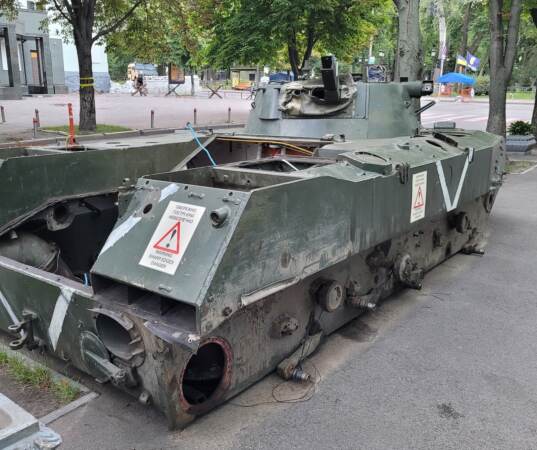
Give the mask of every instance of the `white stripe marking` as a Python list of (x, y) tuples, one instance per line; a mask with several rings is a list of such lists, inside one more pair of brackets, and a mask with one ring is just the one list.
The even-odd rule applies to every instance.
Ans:
[(454, 116), (451, 112), (451, 114), (436, 114), (429, 115), (426, 113), (425, 112), (422, 116), (427, 118), (428, 119), (441, 119)]
[(66, 287), (62, 287), (57, 300), (49, 327), (48, 331), (51, 343), (54, 351), (56, 350), (58, 341), (63, 328), (63, 326), (68, 308), (72, 298), (73, 290)]
[(159, 203), (161, 202), (171, 195), (177, 192), (179, 188), (176, 184), (171, 184), (166, 187), (167, 188), (162, 189), (160, 194)]
[(0, 293), (0, 301), (4, 307), (7, 312), (7, 313), (12, 321), (13, 324), (19, 324), (20, 322), (11, 307), (7, 299), (2, 292), (1, 290)]
[(445, 205), (448, 212), (456, 209), (459, 201), (460, 196), (466, 175), (470, 160), (473, 159), (473, 149), (469, 149), (468, 155), (466, 158), (457, 189), (453, 202), (451, 200), (444, 173), (441, 161), (436, 162), (437, 171), (441, 186), (443, 194)]
[(488, 120), (488, 116), (480, 116), (475, 118), (466, 120), (466, 122), (480, 122)]
[(141, 219), (141, 217), (135, 217), (132, 215), (127, 219), (120, 225), (112, 231), (104, 245), (100, 253), (101, 255), (114, 245), (130, 231)]

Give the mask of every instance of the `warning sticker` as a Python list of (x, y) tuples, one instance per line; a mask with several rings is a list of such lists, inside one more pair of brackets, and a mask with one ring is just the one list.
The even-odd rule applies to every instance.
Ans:
[(423, 171), (412, 175), (412, 198), (410, 218), (410, 224), (425, 217), (426, 200), (427, 184), (427, 171)]
[(157, 227), (139, 263), (140, 265), (172, 275), (174, 275), (205, 210), (204, 207), (171, 201), (168, 206)]

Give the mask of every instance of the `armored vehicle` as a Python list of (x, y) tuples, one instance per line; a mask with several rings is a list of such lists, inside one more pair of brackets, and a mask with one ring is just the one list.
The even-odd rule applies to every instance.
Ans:
[(450, 123), (439, 124), (433, 129), (422, 129), (415, 100), (432, 91), (431, 83), (358, 83), (336, 73), (334, 58), (324, 56), (321, 78), (283, 84), (271, 83), (257, 91), (247, 127), (237, 132), (184, 134), (96, 144), (75, 152), (48, 148), (1, 150), (0, 175), (3, 181), (0, 203), (0, 329), (15, 335), (11, 347), (42, 349), (105, 382), (109, 381), (164, 412), (171, 427), (180, 427), (235, 395), (275, 369), (286, 379), (308, 379), (300, 364), (325, 337), (402, 287), (421, 288), (425, 272), (460, 251), (481, 252), (486, 224), (504, 173), (504, 144), (500, 137), (482, 132), (457, 129)]

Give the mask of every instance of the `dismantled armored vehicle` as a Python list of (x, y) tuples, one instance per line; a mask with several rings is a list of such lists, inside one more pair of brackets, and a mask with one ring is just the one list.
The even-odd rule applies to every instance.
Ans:
[(330, 334), (401, 287), (421, 288), (424, 273), (459, 251), (481, 251), (484, 230), (505, 170), (503, 139), (485, 132), (460, 130), (446, 124), (431, 130), (421, 129), (413, 100), (432, 91), (429, 83), (366, 84), (335, 75), (333, 58), (323, 58), (322, 79), (270, 85), (258, 90), (247, 127), (244, 131), (202, 135), (204, 145), (179, 135), (132, 140), (119, 149), (110, 143), (76, 152), (48, 149), (0, 150), (0, 175), (4, 183), (0, 198), (0, 329), (17, 335), (11, 347), (41, 348), (103, 381), (111, 381), (144, 402), (151, 402), (164, 412), (171, 426), (182, 426), (276, 369), (286, 378), (300, 378), (299, 361), (314, 350), (322, 336)]

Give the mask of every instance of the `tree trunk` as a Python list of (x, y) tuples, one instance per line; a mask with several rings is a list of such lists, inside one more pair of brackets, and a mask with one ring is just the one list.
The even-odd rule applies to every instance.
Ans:
[(408, 81), (420, 80), (422, 76), (422, 57), (421, 40), (419, 16), (419, 0), (394, 0), (398, 11), (398, 45), (394, 78), (398, 81), (405, 77)]
[(503, 19), (504, 15), (503, 6), (503, 0), (489, 0), (489, 13), (491, 38), (490, 51), (490, 81), (489, 104), (489, 115), (487, 125), (487, 131), (499, 135), (505, 136), (506, 130), (506, 92), (511, 78), (517, 47), (522, 5), (522, 0), (512, 0), (508, 16), (509, 20), (506, 34)]
[[(533, 114), (531, 117), (531, 127), (533, 131), (533, 135), (537, 138), (537, 87), (536, 85), (535, 88), (535, 102), (533, 106)], [(537, 81), (536, 84), (537, 85)]]
[(459, 48), (459, 54), (464, 57), (466, 57), (466, 53), (468, 46), (468, 35), (472, 4), (468, 3), (465, 8), (461, 32), (461, 44)]
[(80, 101), (79, 131), (96, 131), (96, 116), (94, 82), (92, 68), (92, 59), (91, 50), (92, 44), (91, 40), (87, 41), (77, 40), (76, 45), (78, 58), (80, 79), (80, 89), (79, 93)]
[(489, 93), (489, 116), (487, 126), (487, 131), (496, 134), (505, 136), (506, 132), (506, 106), (507, 84), (503, 75), (493, 74), (491, 71), (491, 79)]
[(307, 62), (311, 57), (315, 43), (314, 26), (309, 26), (307, 30), (307, 42), (305, 51), (303, 56), (301, 65), (299, 69), (301, 73), (302, 71), (307, 63)]
[(443, 0), (438, 0), (437, 4), (438, 10), (438, 16), (439, 40), (438, 56), (440, 60), (440, 76), (444, 75), (444, 66), (447, 55), (447, 29), (445, 13), (444, 5)]
[[(537, 138), (537, 81), (536, 79), (534, 84), (535, 90), (535, 100), (531, 124), (532, 124), (533, 135)], [(534, 24), (537, 28), (537, 8), (531, 8), (530, 13)]]
[(298, 52), (294, 43), (290, 41), (288, 41), (288, 51), (289, 61), (294, 77), (295, 82), (297, 80), (300, 73), (298, 63)]

